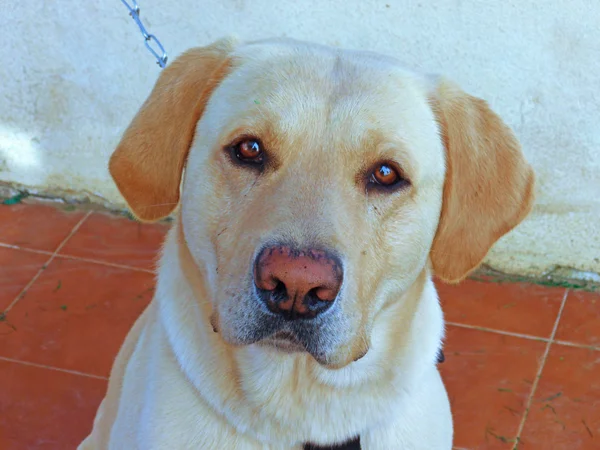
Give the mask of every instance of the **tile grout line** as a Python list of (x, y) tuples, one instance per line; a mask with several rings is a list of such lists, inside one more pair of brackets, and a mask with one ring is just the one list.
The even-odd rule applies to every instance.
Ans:
[(58, 246), (55, 251), (51, 254), (49, 258), (41, 267), (38, 271), (33, 277), (19, 293), (15, 298), (5, 309), (3, 313), (4, 314), (8, 313), (18, 302), (27, 291), (34, 283), (53, 260), (57, 253), (76, 232), (85, 221), (91, 214), (92, 212), (90, 211), (73, 227), (66, 237)]
[(51, 370), (85, 377), (104, 380), (108, 380), (108, 377), (101, 376), (78, 371), (40, 364), (26, 361), (19, 360), (11, 358), (0, 356), (0, 361), (9, 362), (44, 369)]
[(550, 338), (547, 342), (546, 348), (542, 357), (538, 371), (534, 380), (530, 394), (520, 423), (517, 432), (515, 445), (513, 446), (513, 450), (517, 450), (520, 442), (521, 435), (523, 431), (528, 415), (530, 409), (544, 368), (549, 354), (550, 349), (555, 338), (556, 334), (569, 293), (569, 289), (566, 289), (554, 325)]
[[(544, 342), (549, 342), (551, 338), (547, 338), (524, 334), (496, 329), (454, 322), (448, 322), (445, 322), (446, 325), (473, 330), (486, 332), (525, 339), (530, 340)], [(589, 345), (581, 343), (554, 339), (551, 343), (558, 345), (562, 345), (577, 348), (587, 349), (596, 351), (600, 351), (600, 346)]]
[(53, 256), (56, 256), (58, 253), (71, 238), (79, 229), (92, 213), (92, 211), (88, 211), (85, 215), (73, 228), (66, 238), (62, 241), (53, 253)]
[(553, 344), (562, 345), (570, 347), (585, 349), (597, 351), (600, 351), (600, 347), (592, 345), (579, 344), (577, 343), (567, 341), (559, 340), (555, 340), (554, 339)]
[(446, 322), (446, 325), (469, 329), (494, 333), (513, 337), (517, 337), (525, 339), (538, 341), (549, 342), (551, 338), (538, 337), (536, 336), (519, 333), (490, 328), (453, 322)]
[(149, 269), (144, 269), (144, 268), (125, 265), (103, 261), (93, 259), (89, 258), (78, 257), (64, 254), (56, 254), (55, 257), (65, 259), (86, 262), (105, 266), (126, 269), (134, 271), (148, 273), (152, 274), (156, 274), (156, 271)]
[(0, 242), (0, 247), (23, 251), (31, 253), (46, 255), (64, 259), (74, 260), (112, 267), (127, 269), (140, 272), (155, 274), (155, 270), (115, 263), (88, 258), (81, 257), (65, 254), (57, 253), (41, 250), (31, 249), (3, 243)]
[(0, 247), (2, 248), (6, 248), (10, 249), (23, 251), (31, 253), (40, 254), (51, 256), (54, 253), (50, 251), (33, 249), (22, 247), (16, 245), (8, 244), (0, 242)]

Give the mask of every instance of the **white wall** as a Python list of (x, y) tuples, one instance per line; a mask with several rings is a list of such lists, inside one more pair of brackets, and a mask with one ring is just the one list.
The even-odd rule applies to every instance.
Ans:
[[(287, 36), (358, 49), (370, 49), (394, 55), (417, 69), (444, 73), (459, 82), (467, 90), (486, 99), (515, 130), (539, 176), (538, 205), (529, 220), (496, 247), (487, 261), (496, 268), (510, 272), (541, 273), (557, 264), (600, 273), (600, 2), (589, 0), (362, 0), (306, 0), (270, 2), (266, 0), (189, 1), (140, 0), (142, 16), (151, 31), (159, 37), (172, 57), (187, 49), (233, 33), (244, 39)], [(121, 201), (106, 171), (106, 162), (120, 135), (151, 88), (160, 70), (144, 47), (139, 32), (119, 0), (0, 1), (0, 180), (22, 184), (48, 193), (63, 190), (97, 194), (116, 204)]]

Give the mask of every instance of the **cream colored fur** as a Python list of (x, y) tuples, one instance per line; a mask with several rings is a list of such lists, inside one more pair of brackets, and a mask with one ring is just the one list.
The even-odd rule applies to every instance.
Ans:
[[(449, 450), (452, 446), (452, 421), (448, 399), (434, 360), (443, 338), (443, 316), (432, 280), (433, 273), (449, 281), (460, 280), (476, 267), (491, 245), (525, 216), (532, 205), (533, 176), (511, 132), (483, 102), (468, 95), (446, 81), (419, 76), (400, 67), (394, 60), (373, 54), (344, 51), (286, 40), (244, 44), (226, 41), (190, 51), (166, 69), (111, 159), (111, 173), (135, 214), (143, 220), (156, 220), (181, 205), (160, 259), (156, 296), (129, 334), (115, 362), (106, 395), (95, 420), (92, 432), (79, 449), (248, 449), (299, 450), (305, 442), (324, 444), (340, 443), (360, 434), (362, 450)], [(302, 245), (315, 241), (335, 248), (342, 255), (346, 272), (339, 298), (318, 329), (320, 354), (284, 352), (248, 339), (260, 322), (249, 268), (258, 248), (270, 240), (286, 238)], [(222, 151), (239, 134), (259, 137), (273, 156), (273, 166), (260, 175), (234, 165)], [(364, 170), (381, 160), (395, 160), (410, 180), (410, 187), (396, 193), (368, 193), (361, 177)], [(184, 164), (186, 168), (180, 199), (179, 186)]]

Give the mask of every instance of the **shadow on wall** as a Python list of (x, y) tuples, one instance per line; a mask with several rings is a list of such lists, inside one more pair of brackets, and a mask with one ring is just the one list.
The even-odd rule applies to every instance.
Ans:
[(44, 181), (42, 154), (39, 139), (30, 134), (8, 125), (0, 123), (0, 179), (9, 178), (11, 172), (15, 172), (23, 174), (27, 174), (27, 180), (24, 180), (24, 184), (34, 185), (43, 183)]

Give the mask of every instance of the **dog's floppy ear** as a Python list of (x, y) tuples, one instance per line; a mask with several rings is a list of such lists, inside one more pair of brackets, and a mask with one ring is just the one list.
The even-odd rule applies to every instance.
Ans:
[(162, 72), (151, 93), (125, 132), (109, 163), (110, 173), (134, 215), (142, 221), (154, 221), (168, 216), (176, 207), (179, 201), (181, 176), (190, 146), (194, 137), (196, 125), (212, 92), (230, 69), (229, 55), (234, 45), (233, 39), (225, 39), (206, 47), (192, 49), (184, 53)]
[(480, 264), (494, 243), (521, 222), (530, 211), (534, 201), (534, 173), (522, 154), (519, 144), (513, 133), (483, 100), (468, 95), (455, 85), (445, 80), (439, 80), (431, 102), (437, 117), (446, 151), (446, 174), (441, 215), (430, 256), (434, 273), (446, 282), (459, 282)]

